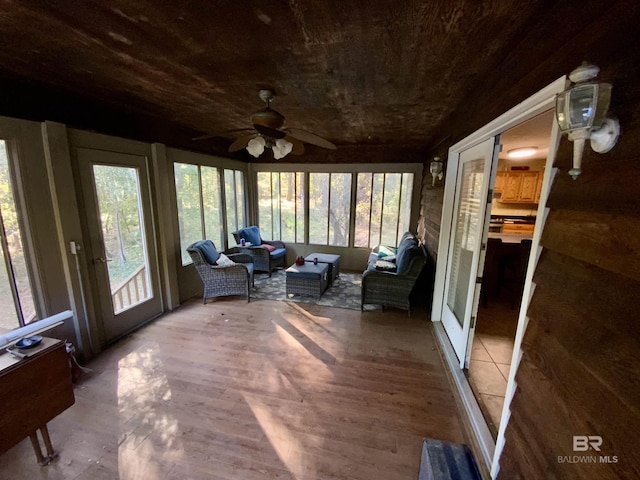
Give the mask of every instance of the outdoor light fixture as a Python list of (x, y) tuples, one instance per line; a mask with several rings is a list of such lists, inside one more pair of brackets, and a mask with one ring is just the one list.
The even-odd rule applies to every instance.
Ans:
[(525, 147), (521, 148), (518, 148), (507, 151), (507, 156), (510, 158), (526, 158), (535, 155), (538, 150), (538, 147)]
[(435, 186), (436, 178), (441, 181), (443, 177), (443, 164), (439, 157), (434, 157), (433, 161), (430, 164), (430, 172), (432, 176), (432, 186)]
[(612, 85), (604, 83), (600, 84), (594, 81), (599, 72), (599, 67), (585, 63), (572, 71), (569, 78), (574, 85), (556, 96), (556, 116), (560, 131), (568, 133), (568, 139), (574, 142), (573, 168), (568, 171), (574, 180), (581, 174), (581, 162), (585, 142), (589, 138), (591, 147), (596, 153), (605, 153), (612, 149), (618, 138), (620, 131), (618, 121), (606, 117), (611, 97)]
[(259, 135), (248, 142), (246, 149), (251, 155), (257, 158), (264, 152), (265, 148), (270, 148), (273, 150), (274, 158), (279, 159), (283, 158), (292, 151), (293, 145), (292, 143), (284, 139), (279, 139), (275, 140), (271, 138)]

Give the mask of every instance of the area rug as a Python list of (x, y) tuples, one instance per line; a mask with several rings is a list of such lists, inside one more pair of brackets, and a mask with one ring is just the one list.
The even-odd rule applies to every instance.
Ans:
[(481, 476), (472, 454), (468, 446), (461, 444), (457, 444), (431, 439), (425, 439), (423, 445), (420, 469), (418, 480), (481, 480)]
[[(334, 282), (323, 294), (318, 300), (315, 296), (286, 296), (286, 278), (284, 270), (275, 270), (271, 277), (259, 273), (255, 275), (255, 288), (251, 294), (251, 299), (260, 299), (275, 300), (311, 304), (356, 310), (360, 310), (362, 274), (349, 273), (341, 272), (339, 276)], [(382, 307), (373, 305), (365, 305), (365, 310), (378, 310)]]

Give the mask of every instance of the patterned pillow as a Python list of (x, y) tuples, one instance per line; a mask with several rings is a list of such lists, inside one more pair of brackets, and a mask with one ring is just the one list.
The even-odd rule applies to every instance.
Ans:
[(272, 251), (276, 250), (276, 247), (272, 245), (263, 243), (261, 246), (265, 248), (270, 252), (274, 252)]
[(396, 269), (396, 264), (385, 260), (379, 260), (375, 262), (375, 266), (376, 270), (389, 271), (395, 271)]

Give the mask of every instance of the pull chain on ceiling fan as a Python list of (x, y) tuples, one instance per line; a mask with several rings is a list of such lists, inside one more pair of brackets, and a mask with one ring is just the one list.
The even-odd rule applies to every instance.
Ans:
[[(300, 155), (304, 153), (304, 143), (306, 143), (333, 150), (337, 148), (334, 144), (310, 132), (296, 128), (282, 128), (285, 122), (285, 116), (270, 108), (270, 104), (276, 96), (271, 90), (264, 89), (259, 91), (259, 96), (266, 104), (266, 108), (254, 113), (251, 117), (253, 128), (239, 130), (252, 132), (241, 136), (232, 143), (228, 150), (230, 152), (240, 151), (244, 148), (253, 156), (257, 158), (264, 152), (265, 148), (271, 148), (275, 159), (283, 158), (288, 154)], [(193, 139), (198, 140), (212, 137), (214, 135), (207, 135)]]

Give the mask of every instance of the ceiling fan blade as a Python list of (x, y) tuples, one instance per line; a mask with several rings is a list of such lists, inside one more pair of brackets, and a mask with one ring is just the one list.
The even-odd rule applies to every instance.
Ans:
[(192, 141), (196, 141), (203, 140), (216, 137), (224, 137), (230, 134), (236, 134), (240, 132), (250, 132), (255, 130), (251, 128), (243, 128), (241, 129), (237, 129), (229, 130), (217, 133), (211, 133), (202, 135), (191, 139)]
[(294, 155), (300, 155), (304, 154), (305, 149), (303, 143), (299, 140), (289, 135), (288, 135), (284, 137), (285, 140), (290, 142), (293, 145), (292, 149), (290, 153)]
[(266, 127), (258, 124), (253, 124), (255, 130), (261, 134), (274, 139), (280, 139), (285, 137), (287, 134), (282, 131)]
[(247, 147), (248, 144), (251, 139), (255, 137), (255, 133), (247, 135), (245, 135), (240, 137), (233, 142), (230, 146), (228, 150), (229, 152), (233, 152), (241, 150)]
[(332, 143), (310, 132), (297, 128), (287, 128), (283, 130), (288, 133), (288, 135), (297, 139), (303, 142), (315, 145), (324, 148), (325, 148), (334, 150), (338, 148)]

